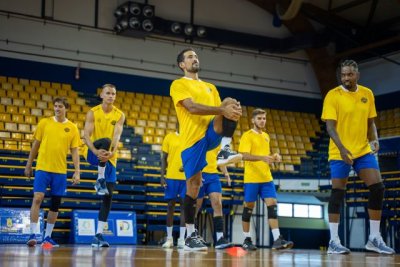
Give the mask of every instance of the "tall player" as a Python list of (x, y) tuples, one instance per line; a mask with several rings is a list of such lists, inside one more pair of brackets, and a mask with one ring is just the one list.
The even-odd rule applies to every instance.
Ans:
[(258, 195), (264, 201), (267, 207), (268, 220), (274, 240), (272, 248), (277, 250), (284, 249), (288, 249), (293, 247), (293, 242), (285, 240), (280, 233), (278, 221), (276, 191), (269, 164), (281, 161), (281, 156), (278, 154), (271, 155), (270, 146), (270, 137), (264, 130), (266, 122), (266, 112), (261, 109), (255, 109), (252, 114), (252, 118), (253, 128), (243, 134), (240, 141), (239, 151), (243, 156), (245, 162), (244, 179), (244, 206), (242, 218), (242, 223), (245, 239), (242, 247), (247, 250), (256, 250), (257, 248), (252, 242), (250, 234), (250, 220)]
[[(370, 222), (370, 234), (365, 249), (386, 254), (393, 254), (394, 250), (386, 245), (380, 234), (380, 224), (384, 194), (384, 187), (379, 169), (378, 163), (373, 153), (379, 150), (378, 137), (374, 119), (377, 115), (375, 107), (374, 95), (369, 88), (357, 84), (359, 77), (358, 64), (352, 60), (346, 60), (340, 65), (341, 79), (342, 84), (329, 91), (325, 98), (321, 117), (326, 123), (327, 131), (330, 136), (329, 153), (329, 161), (331, 172), (332, 190), (328, 208), (331, 238), (328, 250), (328, 254), (347, 254), (351, 251), (342, 245), (338, 236), (338, 230), (340, 215), (340, 208), (344, 200), (349, 173), (352, 167), (369, 188), (368, 211)], [(371, 142), (374, 151), (372, 151), (369, 142)]]
[(116, 87), (111, 84), (104, 84), (100, 96), (103, 102), (89, 110), (86, 116), (84, 132), (84, 137), (87, 148), (85, 155), (87, 160), (90, 164), (98, 167), (98, 177), (96, 183), (95, 188), (99, 195), (102, 195), (102, 200), (98, 218), (97, 230), (92, 242), (92, 247), (109, 247), (102, 234), (108, 218), (109, 213), (111, 209), (112, 197), (116, 182), (117, 147), (121, 136), (125, 119), (124, 113), (113, 105), (116, 98)]
[(177, 61), (178, 66), (184, 73), (184, 77), (176, 80), (171, 84), (170, 93), (172, 97), (180, 126), (180, 130), (182, 147), (182, 161), (187, 183), (187, 189), (184, 204), (185, 221), (188, 235), (185, 241), (185, 249), (190, 250), (204, 250), (208, 248), (201, 243), (195, 232), (194, 222), (196, 209), (196, 202), (202, 178), (201, 171), (206, 165), (206, 152), (216, 147), (220, 144), (222, 136), (232, 137), (237, 123), (242, 113), (239, 102), (231, 98), (227, 98), (221, 103), (218, 91), (214, 85), (203, 81), (199, 79), (198, 73), (200, 65), (198, 57), (194, 50), (190, 48), (184, 50), (178, 54)]
[(60, 246), (51, 238), (51, 234), (58, 216), (58, 212), (61, 202), (61, 198), (66, 195), (67, 183), (67, 157), (68, 151), (70, 148), (75, 171), (73, 175), (73, 184), (79, 183), (80, 177), (80, 165), (78, 148), (81, 142), (79, 132), (77, 126), (66, 118), (66, 110), (70, 107), (66, 99), (57, 97), (53, 101), (55, 116), (41, 119), (34, 134), (34, 139), (24, 173), (27, 177), (31, 177), (32, 173), (32, 163), (38, 154), (33, 189), (34, 194), (30, 214), (30, 226), (31, 234), (27, 243), (28, 246), (35, 246), (37, 243), (38, 224), (39, 210), (45, 195), (48, 185), (51, 191), (51, 206), (47, 216), (47, 223), (43, 243), (49, 243), (55, 247)]

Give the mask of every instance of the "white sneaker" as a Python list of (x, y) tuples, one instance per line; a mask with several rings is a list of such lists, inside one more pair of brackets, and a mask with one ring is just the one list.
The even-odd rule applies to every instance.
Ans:
[(174, 244), (173, 243), (173, 239), (168, 238), (164, 244), (163, 243), (162, 248), (172, 248)]
[(184, 238), (180, 239), (179, 237), (177, 244), (178, 249), (183, 249), (185, 245), (185, 239)]
[(379, 237), (374, 237), (372, 240), (370, 236), (367, 243), (365, 246), (366, 250), (372, 251), (383, 254), (394, 254), (395, 252), (393, 249), (386, 245), (381, 236), (377, 236)]

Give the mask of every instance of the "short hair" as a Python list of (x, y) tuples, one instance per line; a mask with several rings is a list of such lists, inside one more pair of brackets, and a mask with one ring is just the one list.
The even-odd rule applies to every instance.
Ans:
[(194, 49), (189, 47), (190, 48), (187, 48), (183, 50), (178, 54), (177, 59), (177, 64), (180, 69), (183, 70), (183, 69), (179, 67), (181, 66), (179, 66), (181, 62), (183, 62), (185, 58), (184, 59), (184, 54), (189, 51), (195, 51)]
[(116, 86), (112, 84), (105, 84), (102, 86), (102, 90), (103, 90), (107, 87), (113, 88), (116, 89)]
[(57, 97), (53, 99), (53, 106), (56, 102), (61, 103), (62, 103), (66, 109), (69, 109), (70, 106), (67, 99), (63, 97)]
[(252, 118), (256, 117), (258, 115), (262, 114), (266, 114), (266, 111), (260, 108), (255, 108), (257, 109), (253, 110), (252, 114)]
[(358, 64), (353, 60), (344, 60), (340, 65), (341, 68), (346, 67), (351, 67), (355, 70), (354, 71), (358, 72)]

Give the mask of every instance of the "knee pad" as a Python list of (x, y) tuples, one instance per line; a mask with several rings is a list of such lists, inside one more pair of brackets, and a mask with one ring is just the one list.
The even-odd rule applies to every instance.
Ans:
[(278, 217), (277, 205), (270, 205), (272, 206), (267, 206), (268, 218), (269, 219), (277, 219)]
[(61, 204), (61, 197), (59, 196), (52, 196), (51, 199), (51, 204), (50, 211), (57, 212), (58, 212), (59, 208)]
[(383, 183), (381, 182), (368, 186), (370, 192), (368, 202), (368, 208), (372, 210), (382, 210), (382, 207), (384, 196), (385, 187)]
[(93, 144), (96, 149), (100, 149), (109, 150), (111, 145), (111, 139), (109, 138), (102, 138), (95, 141)]
[(237, 122), (223, 117), (222, 124), (222, 135), (226, 137), (232, 137), (236, 128), (237, 124)]
[(252, 213), (252, 208), (244, 207), (242, 215), (242, 221), (246, 222), (250, 222), (251, 217)]
[(328, 213), (331, 214), (339, 214), (341, 206), (344, 200), (345, 193), (346, 191), (342, 189), (332, 189), (331, 195), (329, 200), (328, 209)]

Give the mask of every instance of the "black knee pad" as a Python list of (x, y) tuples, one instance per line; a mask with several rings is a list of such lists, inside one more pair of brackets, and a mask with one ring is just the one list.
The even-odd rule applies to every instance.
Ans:
[(223, 132), (222, 130), (222, 135), (226, 137), (232, 137), (236, 128), (237, 124), (237, 122), (223, 117), (222, 126)]
[(252, 208), (244, 207), (242, 215), (242, 221), (246, 222), (250, 222), (251, 217), (252, 213), (253, 208), (252, 210)]
[(278, 217), (277, 205), (270, 205), (272, 206), (267, 206), (268, 218), (269, 219), (277, 219)]
[(184, 203), (183, 210), (184, 208), (185, 222), (187, 224), (194, 224), (195, 220), (196, 206), (196, 199), (194, 199), (187, 195), (185, 195)]
[(339, 214), (341, 206), (344, 200), (345, 193), (346, 191), (342, 189), (332, 189), (331, 195), (329, 200), (328, 209), (328, 213), (331, 214)]
[(109, 138), (102, 138), (95, 141), (93, 144), (96, 149), (100, 149), (109, 150), (111, 145), (111, 139)]
[(50, 211), (54, 212), (58, 212), (59, 208), (61, 204), (61, 197), (59, 196), (52, 196), (51, 199), (51, 204)]
[(384, 196), (385, 187), (383, 183), (381, 182), (368, 186), (370, 192), (368, 202), (368, 208), (372, 210), (382, 210), (382, 207)]

